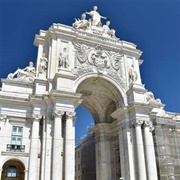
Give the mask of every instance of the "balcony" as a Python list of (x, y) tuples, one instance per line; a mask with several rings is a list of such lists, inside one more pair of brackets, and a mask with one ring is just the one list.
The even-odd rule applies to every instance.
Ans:
[(19, 145), (7, 144), (7, 151), (11, 151), (20, 152), (25, 152), (25, 145)]

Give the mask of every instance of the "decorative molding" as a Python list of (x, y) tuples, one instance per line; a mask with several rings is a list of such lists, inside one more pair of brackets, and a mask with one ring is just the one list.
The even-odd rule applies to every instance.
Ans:
[(5, 120), (6, 122), (7, 118), (7, 115), (0, 115), (0, 120), (3, 121)]
[(102, 46), (97, 44), (95, 47), (90, 47), (84, 44), (81, 44), (77, 42), (73, 42), (76, 52), (76, 67), (71, 71), (77, 78), (82, 76), (86, 74), (95, 73), (97, 73), (105, 75), (110, 77), (125, 89), (126, 87), (126, 82), (123, 73), (122, 69), (123, 63), (123, 54), (119, 52), (109, 51), (103, 49)]
[(133, 124), (135, 127), (140, 126), (142, 126), (143, 122), (143, 120), (135, 120)]
[(151, 121), (144, 121), (143, 127), (146, 128), (144, 127), (149, 127), (150, 132), (152, 132), (154, 129), (153, 125)]
[(62, 117), (64, 115), (65, 111), (59, 110), (54, 110), (52, 114), (52, 116), (57, 117)]
[(42, 117), (42, 115), (34, 113), (32, 115), (33, 122), (34, 120), (39, 121)]
[(73, 119), (74, 121), (76, 119), (75, 114), (76, 116), (76, 112), (66, 112), (66, 116)]

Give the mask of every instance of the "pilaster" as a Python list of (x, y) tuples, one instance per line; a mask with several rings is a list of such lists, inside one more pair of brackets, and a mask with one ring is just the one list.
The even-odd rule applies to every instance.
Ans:
[(30, 150), (29, 165), (29, 169), (28, 180), (36, 180), (38, 177), (38, 158), (39, 142), (39, 124), (40, 120), (42, 117), (42, 115), (38, 114), (34, 114), (33, 112), (32, 117), (32, 128), (31, 135)]
[(65, 180), (70, 180), (74, 179), (75, 175), (75, 165), (75, 135), (74, 122), (75, 112), (66, 112), (66, 117), (65, 134)]
[(144, 146), (143, 142), (142, 131), (141, 127), (143, 123), (143, 121), (141, 120), (136, 120), (134, 121), (135, 131), (136, 143), (137, 159), (137, 167), (139, 168), (137, 168), (139, 180), (147, 180), (146, 169), (145, 159)]
[(156, 163), (155, 154), (153, 138), (152, 133), (153, 129), (152, 122), (150, 121), (145, 121), (143, 126), (144, 128), (144, 146), (146, 159), (147, 175), (148, 180), (154, 179), (152, 180), (158, 180), (157, 174), (157, 170)]
[(60, 110), (56, 110), (53, 112), (54, 120), (53, 137), (53, 156), (52, 163), (52, 179), (55, 180), (62, 180), (63, 178), (63, 145), (62, 128), (62, 116), (63, 116), (65, 112)]
[(110, 132), (110, 125), (106, 123), (102, 123), (97, 125), (93, 128), (93, 130), (95, 133), (95, 140), (96, 146), (95, 144), (96, 154), (96, 158), (97, 156), (96, 163), (96, 179), (99, 180), (107, 180), (112, 179), (112, 168), (111, 151), (111, 142), (112, 136)]

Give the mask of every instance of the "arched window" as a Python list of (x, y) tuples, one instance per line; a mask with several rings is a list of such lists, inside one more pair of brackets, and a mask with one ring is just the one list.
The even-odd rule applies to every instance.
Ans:
[(17, 177), (17, 168), (14, 166), (9, 166), (7, 170), (7, 177)]

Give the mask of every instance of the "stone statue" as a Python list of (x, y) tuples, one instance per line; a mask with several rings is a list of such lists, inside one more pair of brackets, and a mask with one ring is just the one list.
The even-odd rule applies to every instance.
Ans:
[(42, 58), (40, 58), (40, 62), (38, 70), (39, 70), (39, 73), (46, 73), (47, 69), (47, 61), (48, 63), (46, 56), (45, 58), (45, 54), (44, 52)]
[(129, 77), (130, 81), (134, 82), (137, 81), (138, 75), (137, 77), (137, 73), (135, 69), (133, 64), (132, 64), (129, 70)]
[(35, 68), (33, 66), (33, 62), (29, 62), (29, 66), (25, 67), (24, 69), (20, 69), (18, 68), (14, 73), (10, 73), (7, 78), (8, 79), (12, 80), (13, 79), (20, 81), (24, 81), (22, 80), (32, 82), (34, 80), (35, 76)]
[(91, 16), (91, 18), (89, 20), (89, 25), (92, 26), (98, 26), (96, 27), (102, 26), (101, 23), (101, 17), (103, 19), (107, 19), (107, 18), (100, 15), (97, 11), (98, 7), (96, 6), (94, 6), (92, 11), (88, 12), (85, 13)]
[(154, 94), (150, 91), (148, 92), (146, 92), (147, 101), (150, 102), (158, 103), (161, 104), (161, 100), (159, 99), (155, 99)]
[(86, 14), (84, 13), (82, 13), (81, 18), (81, 20), (77, 19), (79, 20), (75, 19), (75, 21), (72, 25), (74, 28), (79, 29), (84, 28), (88, 28), (89, 27), (89, 23), (87, 19), (86, 21)]
[(69, 68), (69, 61), (68, 56), (67, 49), (68, 48), (64, 47), (62, 52), (60, 52), (59, 61), (59, 69), (61, 67), (65, 68)]
[(106, 25), (103, 25), (103, 32), (105, 36), (113, 38), (117, 40), (118, 40), (120, 39), (116, 38), (115, 34), (115, 30), (114, 29), (110, 29), (109, 27), (110, 23), (109, 19), (107, 22), (106, 20)]

